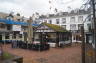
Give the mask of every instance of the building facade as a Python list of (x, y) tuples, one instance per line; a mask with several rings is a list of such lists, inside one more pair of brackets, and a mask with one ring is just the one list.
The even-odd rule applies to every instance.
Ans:
[(91, 21), (89, 17), (91, 17), (89, 15), (91, 14), (87, 11), (83, 10), (79, 10), (77, 11), (71, 11), (70, 13), (66, 12), (63, 12), (59, 14), (54, 14), (47, 16), (43, 18), (39, 18), (41, 19), (41, 22), (46, 22), (51, 24), (55, 24), (61, 26), (67, 30), (71, 31), (72, 33), (72, 42), (81, 42), (80, 35), (80, 29), (83, 24), (84, 26), (85, 33), (86, 32), (88, 32), (90, 28), (92, 25), (91, 26)]
[[(27, 23), (28, 19), (29, 18), (23, 18), (25, 17), (21, 18), (23, 17), (18, 14), (16, 15), (15, 16), (11, 14), (1, 13), (0, 14), (0, 40), (3, 41), (17, 40), (26, 41), (28, 41), (28, 21)], [(38, 26), (36, 24), (32, 24), (32, 26)]]

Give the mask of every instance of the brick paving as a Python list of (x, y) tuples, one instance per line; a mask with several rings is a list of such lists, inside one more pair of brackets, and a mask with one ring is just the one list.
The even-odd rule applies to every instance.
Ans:
[(50, 48), (50, 50), (46, 51), (41, 51), (43, 52), (28, 50), (16, 48), (14, 49), (11, 48), (11, 45), (6, 45), (3, 47), (5, 51), (9, 51), (8, 52), (19, 56), (23, 56), (23, 59), (24, 63), (81, 63), (81, 50), (80, 45), (76, 46), (72, 46), (63, 48)]

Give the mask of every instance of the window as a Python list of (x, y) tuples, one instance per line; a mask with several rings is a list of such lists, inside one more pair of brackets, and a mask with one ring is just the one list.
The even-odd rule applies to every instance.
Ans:
[(0, 40), (2, 40), (2, 35), (0, 35)]
[(88, 30), (91, 31), (91, 24), (87, 24)]
[(6, 34), (5, 39), (9, 39), (9, 35), (7, 35)]
[(78, 18), (78, 22), (82, 22), (83, 20), (83, 16), (79, 16)]
[(14, 33), (12, 37), (14, 39), (16, 39), (16, 34)]
[(0, 28), (5, 28), (5, 24), (0, 23)]
[(76, 35), (76, 39), (77, 41), (81, 41), (81, 36), (80, 35)]
[(82, 29), (81, 28), (82, 25), (83, 27), (83, 24), (78, 24), (78, 30)]
[(43, 21), (47, 23), (47, 20), (45, 20)]
[(19, 37), (22, 38), (22, 34), (20, 34)]
[(62, 24), (66, 23), (66, 18), (62, 18)]
[(91, 21), (92, 17), (90, 15), (88, 19), (87, 17), (88, 21)]
[(70, 26), (70, 30), (76, 30), (76, 24), (71, 24)]
[(12, 30), (11, 25), (7, 25), (7, 30), (11, 30), (11, 28)]
[(52, 20), (49, 20), (49, 23), (52, 24)]
[(72, 23), (73, 22), (74, 24), (75, 20), (75, 17), (71, 17), (70, 22)]
[(62, 25), (63, 28), (66, 29), (66, 25)]
[(56, 24), (59, 24), (59, 19), (56, 19)]

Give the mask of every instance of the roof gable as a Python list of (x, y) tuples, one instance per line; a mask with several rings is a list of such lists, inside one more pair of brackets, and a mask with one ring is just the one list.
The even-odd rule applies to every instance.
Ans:
[(45, 25), (41, 24), (41, 25), (37, 27), (36, 32), (56, 32), (56, 31)]

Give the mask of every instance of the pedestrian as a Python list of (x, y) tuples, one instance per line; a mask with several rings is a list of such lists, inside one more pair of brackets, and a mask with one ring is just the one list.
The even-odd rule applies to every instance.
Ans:
[(3, 49), (2, 48), (2, 44), (0, 42), (0, 58), (2, 55)]

